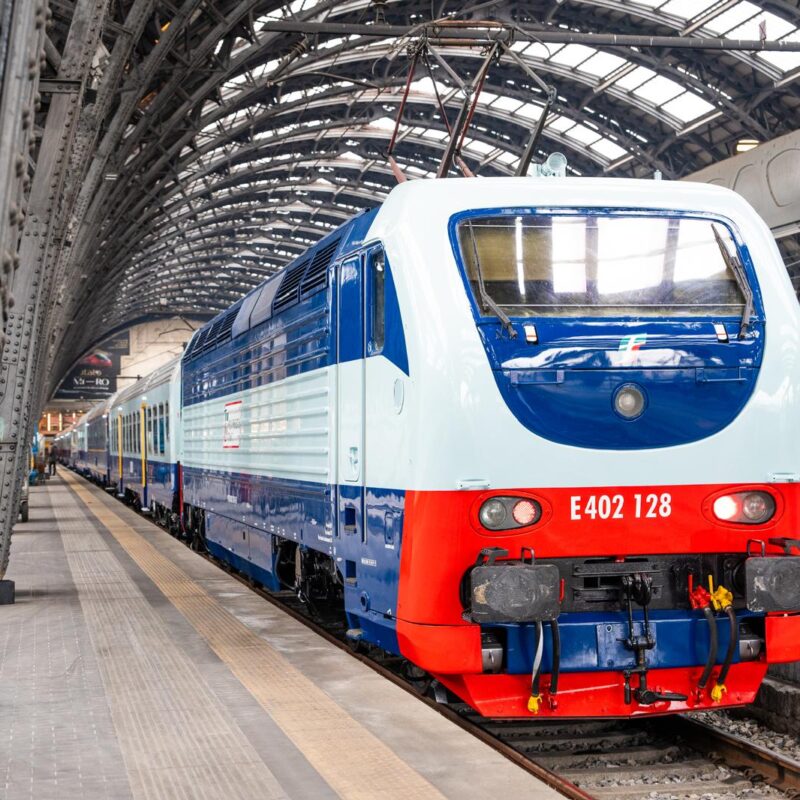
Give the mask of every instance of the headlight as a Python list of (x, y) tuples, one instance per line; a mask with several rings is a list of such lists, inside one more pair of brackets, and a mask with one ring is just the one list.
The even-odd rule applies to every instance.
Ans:
[(776, 509), (775, 501), (771, 494), (761, 491), (739, 492), (719, 497), (713, 502), (713, 511), (716, 518), (726, 522), (754, 525), (766, 523), (773, 517)]
[(503, 496), (488, 499), (481, 506), (479, 513), (479, 520), (484, 527), (493, 531), (501, 531), (530, 526), (538, 522), (542, 514), (541, 506), (535, 499)]
[(617, 389), (613, 401), (615, 411), (621, 416), (626, 419), (634, 419), (638, 417), (643, 413), (645, 406), (645, 397), (643, 392), (639, 387), (634, 384), (625, 384)]
[(479, 516), (482, 524), (489, 529), (496, 530), (504, 528), (507, 516), (507, 511), (505, 506), (500, 499), (492, 499), (485, 502), (481, 507)]

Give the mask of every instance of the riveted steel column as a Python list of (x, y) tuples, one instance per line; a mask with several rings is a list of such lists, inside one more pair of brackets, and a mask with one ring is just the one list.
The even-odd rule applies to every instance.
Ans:
[[(18, 264), (18, 252), (20, 233), (24, 220), (25, 197), (30, 186), (28, 162), (36, 99), (36, 86), (43, 49), (47, 6), (45, 1), (3, 0), (0, 4), (0, 303), (4, 325), (7, 318), (11, 274)], [(0, 353), (3, 349), (4, 336), (0, 333)], [(5, 438), (0, 430), (0, 441)]]
[(106, 0), (77, 0), (57, 78), (71, 88), (70, 92), (53, 94), (39, 151), (19, 253), (20, 268), (13, 276), (12, 289), (15, 299), (15, 309), (9, 313), (6, 331), (8, 341), (3, 353), (0, 404), (0, 578), (4, 575), (8, 563), (11, 531), (17, 515), (18, 479), (27, 461), (27, 444), (32, 434), (45, 377), (39, 367), (45, 348), (49, 310), (42, 301), (48, 294), (45, 290), (64, 235), (69, 209), (62, 204), (62, 193), (75, 137), (86, 80), (99, 39), (105, 14)]
[[(21, 316), (11, 313), (13, 275), (19, 264), (20, 233), (25, 221), (27, 192), (30, 188), (29, 149), (32, 145), (35, 106), (38, 100), (36, 89), (44, 43), (45, 27), (48, 12), (45, 0), (4, 0), (0, 6), (0, 74), (2, 78), (0, 82), (0, 309), (4, 329), (0, 335), (0, 402), (13, 409), (17, 392), (14, 366), (20, 351), (20, 344), (30, 327)], [(10, 416), (0, 415), (0, 520), (0, 578), (4, 576), (8, 550), (7, 541), (17, 516), (20, 481), (26, 465), (27, 448), (18, 448), (16, 437), (11, 436)]]

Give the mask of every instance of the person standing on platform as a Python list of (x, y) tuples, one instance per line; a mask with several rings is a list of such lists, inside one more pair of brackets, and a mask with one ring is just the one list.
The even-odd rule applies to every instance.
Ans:
[(57, 466), (57, 462), (55, 448), (51, 448), (48, 453), (47, 459), (48, 467), (48, 472), (50, 476), (54, 476), (56, 474)]

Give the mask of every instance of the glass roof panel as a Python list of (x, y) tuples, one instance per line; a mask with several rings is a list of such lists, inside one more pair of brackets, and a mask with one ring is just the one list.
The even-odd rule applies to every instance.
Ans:
[(534, 120), (538, 120), (542, 112), (542, 106), (531, 103), (525, 103), (515, 111), (515, 115), (519, 115), (527, 119)]
[(639, 86), (647, 80), (655, 77), (656, 73), (645, 67), (639, 66), (631, 72), (618, 79), (613, 85), (626, 90), (631, 90)]
[(523, 104), (520, 100), (512, 97), (502, 96), (494, 100), (491, 107), (511, 112), (516, 111)]
[(685, 90), (674, 81), (663, 76), (657, 76), (636, 88), (633, 93), (638, 96), (648, 100), (658, 106), (680, 94)]
[[(765, 52), (757, 54), (756, 58), (764, 61), (784, 72), (796, 69), (800, 66), (800, 53), (792, 52)], [(782, 38), (782, 41), (800, 41), (800, 30), (796, 30)]]
[(662, 106), (663, 110), (680, 120), (684, 122), (688, 122), (714, 110), (715, 106), (705, 100), (692, 92), (685, 92)]
[(555, 63), (571, 67), (574, 67), (598, 53), (594, 48), (578, 44), (568, 44), (560, 49), (551, 56), (549, 60)]
[(736, 27), (740, 25), (751, 17), (761, 12), (760, 8), (747, 0), (744, 0), (728, 10), (723, 12), (706, 23), (704, 27), (713, 32), (719, 34), (724, 34)]
[(611, 161), (626, 155), (627, 151), (609, 139), (602, 139), (601, 139), (591, 144), (590, 148), (594, 150)]
[(597, 141), (600, 137), (598, 132), (584, 125), (578, 124), (565, 132), (565, 135), (569, 137), (577, 140), (585, 144), (589, 144)]
[(627, 62), (622, 58), (613, 54), (600, 51), (580, 65), (579, 71), (601, 78), (605, 77)]
[(749, 20), (742, 25), (732, 30), (727, 34), (729, 38), (748, 39), (756, 40), (760, 39), (760, 24), (763, 22), (766, 26), (766, 38), (771, 40), (779, 39), (792, 31), (796, 30), (795, 26), (774, 14), (768, 12), (764, 12)]
[(550, 117), (550, 121), (546, 124), (546, 129), (551, 129), (561, 133), (574, 125), (574, 121), (562, 116)]
[(671, 14), (687, 20), (693, 19), (717, 3), (719, 0), (670, 0), (658, 10), (666, 13)]

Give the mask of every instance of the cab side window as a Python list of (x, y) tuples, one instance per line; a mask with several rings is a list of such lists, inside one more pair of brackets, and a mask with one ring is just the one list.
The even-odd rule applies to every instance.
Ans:
[(378, 248), (371, 251), (368, 255), (368, 280), (369, 314), (370, 327), (368, 342), (368, 355), (382, 353), (385, 342), (385, 300), (386, 266), (384, 249)]

